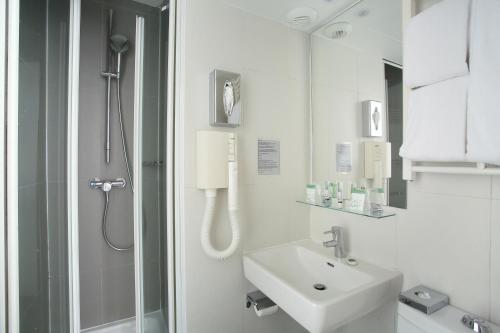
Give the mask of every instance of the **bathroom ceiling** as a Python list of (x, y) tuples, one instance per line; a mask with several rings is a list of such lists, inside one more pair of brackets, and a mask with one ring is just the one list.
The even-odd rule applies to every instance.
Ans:
[[(352, 26), (352, 30), (347, 37), (336, 40), (337, 42), (368, 51), (376, 52), (382, 55), (382, 57), (398, 64), (402, 64), (402, 9), (400, 0), (365, 0), (334, 19), (331, 23), (342, 22), (349, 22)], [(322, 31), (318, 31), (316, 34), (320, 35)]]
[[(295, 29), (308, 32), (312, 32), (325, 23), (337, 13), (356, 1), (354, 0), (221, 0), (225, 3), (256, 15), (262, 17), (288, 25)], [(287, 13), (294, 9), (301, 7), (306, 7), (314, 9), (317, 13), (317, 17), (311, 24), (300, 26), (291, 26), (287, 21)]]

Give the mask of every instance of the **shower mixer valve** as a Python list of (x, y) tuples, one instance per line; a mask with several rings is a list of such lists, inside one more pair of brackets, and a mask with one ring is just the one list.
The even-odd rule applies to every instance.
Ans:
[(124, 247), (117, 244), (112, 241), (108, 235), (107, 229), (108, 219), (108, 211), (110, 203), (110, 193), (113, 188), (118, 188), (122, 189), (126, 186), (126, 182), (124, 178), (111, 179), (107, 179), (103, 180), (96, 178), (89, 180), (89, 187), (92, 189), (99, 189), (103, 191), (105, 201), (102, 220), (102, 235), (107, 245), (112, 249), (118, 251), (127, 251), (133, 249), (133, 242), (131, 245)]
[(113, 188), (123, 188), (127, 185), (125, 179), (122, 178), (103, 180), (96, 178), (89, 180), (89, 187), (92, 189), (100, 189), (105, 192), (109, 192)]

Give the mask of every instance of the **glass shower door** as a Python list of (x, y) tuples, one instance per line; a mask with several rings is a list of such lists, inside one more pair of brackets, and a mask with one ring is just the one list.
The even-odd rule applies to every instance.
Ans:
[(7, 185), (8, 297), (8, 332), (66, 333), (70, 331), (67, 209), (67, 131), (69, 20), (70, 2), (62, 0), (10, 0), (8, 17), (9, 25), (8, 39), (7, 126)]
[(165, 146), (166, 135), (165, 120), (167, 82), (166, 77), (167, 56), (168, 10), (162, 9), (157, 16), (138, 17), (136, 27), (136, 47), (138, 51), (136, 61), (136, 99), (135, 125), (136, 141), (134, 150), (138, 154), (134, 156), (135, 168), (135, 177), (139, 186), (135, 198), (135, 212), (142, 212), (134, 217), (140, 221), (136, 226), (137, 236), (136, 241), (139, 246), (136, 250), (137, 261), (136, 284), (138, 289), (136, 294), (137, 314), (143, 324), (138, 324), (137, 332), (158, 333), (168, 332), (167, 323), (168, 314), (167, 307), (168, 302), (167, 251), (166, 203)]

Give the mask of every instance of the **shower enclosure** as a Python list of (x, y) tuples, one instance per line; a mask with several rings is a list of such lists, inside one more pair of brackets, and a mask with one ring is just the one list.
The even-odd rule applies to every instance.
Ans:
[(174, 285), (172, 187), (173, 143), (173, 72), (175, 1), (146, 0), (8, 0), (0, 4), (0, 142), (6, 151), (6, 159), (1, 158), (0, 171), (7, 176), (0, 180), (1, 195), (9, 194), (0, 201), (2, 210), (0, 228), (0, 300), (6, 300), (0, 307), (0, 330), (11, 333), (144, 332), (174, 332)]

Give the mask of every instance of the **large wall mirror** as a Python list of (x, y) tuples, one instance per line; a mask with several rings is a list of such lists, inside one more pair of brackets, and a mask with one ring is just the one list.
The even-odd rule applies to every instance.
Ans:
[[(313, 181), (320, 183), (326, 180), (346, 181), (374, 187), (373, 173), (366, 177), (372, 167), (365, 165), (366, 142), (391, 143), (390, 151), (387, 145), (385, 162), (391, 166), (391, 177), (386, 179), (381, 172), (379, 163), (374, 168), (376, 177), (381, 178), (381, 185), (384, 189), (386, 204), (393, 207), (406, 208), (406, 183), (402, 178), (403, 161), (399, 156), (399, 148), (402, 144), (403, 132), (402, 38), (402, 0), (363, 0), (354, 3), (329, 20), (311, 35), (311, 77), (313, 132)], [(352, 165), (351, 170), (339, 169), (340, 160), (339, 149), (346, 142), (350, 148)]]

